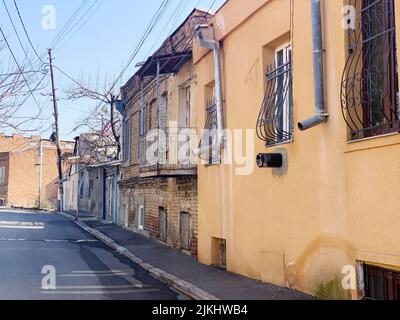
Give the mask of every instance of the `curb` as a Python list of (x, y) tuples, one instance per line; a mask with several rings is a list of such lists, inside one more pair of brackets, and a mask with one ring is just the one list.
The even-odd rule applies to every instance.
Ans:
[(97, 230), (90, 227), (85, 223), (78, 220), (78, 221), (72, 216), (63, 212), (57, 212), (62, 216), (70, 220), (72, 220), (81, 228), (103, 242), (119, 254), (127, 258), (147, 271), (155, 278), (179, 291), (195, 300), (211, 300), (215, 301), (221, 300), (200, 288), (167, 272), (161, 269), (155, 267), (136, 256), (126, 248), (118, 244), (113, 240)]

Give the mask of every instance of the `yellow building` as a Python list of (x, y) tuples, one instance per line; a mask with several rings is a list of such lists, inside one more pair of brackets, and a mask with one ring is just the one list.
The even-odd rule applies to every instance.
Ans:
[[(211, 25), (198, 31), (203, 40), (216, 40), (219, 45), (207, 45), (198, 40), (193, 51), (197, 80), (198, 128), (253, 129), (242, 151), (235, 142), (234, 151), (246, 152), (254, 140), (253, 169), (248, 173), (238, 161), (226, 165), (227, 145), (222, 151), (222, 161), (215, 152), (198, 170), (199, 212), (199, 260), (204, 263), (226, 266), (227, 270), (267, 282), (323, 296), (325, 287), (336, 286), (334, 297), (351, 293), (352, 298), (398, 299), (400, 282), (400, 235), (398, 231), (400, 226), (400, 163), (399, 106), (396, 41), (400, 42), (395, 23), (400, 23), (400, 7), (395, 0), (320, 0), (228, 0), (215, 15)], [(222, 116), (218, 125), (218, 98), (217, 57), (221, 58)], [(323, 50), (318, 50), (318, 16), (320, 10)], [(261, 165), (278, 165), (279, 168), (260, 168), (255, 165), (257, 154), (264, 154), (258, 159)], [(323, 73), (318, 71), (319, 57), (323, 57)]]

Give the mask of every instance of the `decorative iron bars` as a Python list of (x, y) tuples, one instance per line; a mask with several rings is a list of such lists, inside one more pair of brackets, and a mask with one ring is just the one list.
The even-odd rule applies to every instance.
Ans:
[(217, 112), (215, 100), (212, 100), (207, 103), (206, 114), (206, 119), (204, 131), (199, 146), (200, 153), (199, 154), (199, 158), (204, 161), (211, 165), (212, 164), (220, 163), (220, 149), (218, 146), (218, 140), (217, 131), (218, 127), (217, 122)]
[(286, 63), (280, 64), (278, 58), (277, 61), (278, 67), (273, 66), (269, 67), (266, 74), (267, 80), (266, 92), (260, 113), (257, 122), (257, 134), (260, 139), (266, 142), (267, 147), (291, 141), (293, 140), (293, 128), (292, 105), (292, 68), (291, 59), (288, 58)]
[(342, 78), (341, 93), (341, 102), (344, 118), (350, 130), (350, 139), (353, 140), (400, 131), (399, 92), (397, 64), (394, 0), (349, 0), (350, 8), (355, 8), (356, 15), (349, 15), (347, 28), (348, 44), (348, 56)]

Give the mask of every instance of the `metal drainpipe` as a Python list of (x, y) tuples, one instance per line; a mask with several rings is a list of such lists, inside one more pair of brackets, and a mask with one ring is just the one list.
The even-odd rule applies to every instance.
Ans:
[(298, 128), (303, 131), (304, 131), (328, 121), (329, 114), (325, 108), (325, 99), (324, 76), (323, 47), (321, 13), (321, 0), (311, 0), (312, 24), (313, 52), (313, 63), (314, 85), (315, 113), (313, 117), (298, 123)]
[(214, 58), (214, 66), (215, 88), (216, 109), (217, 117), (217, 137), (218, 149), (220, 150), (223, 145), (223, 117), (222, 106), (223, 102), (222, 87), (221, 64), (220, 51), (220, 43), (217, 41), (212, 39), (208, 39), (204, 33), (204, 29), (208, 29), (208, 25), (200, 25), (196, 27), (201, 46), (208, 49), (213, 50)]

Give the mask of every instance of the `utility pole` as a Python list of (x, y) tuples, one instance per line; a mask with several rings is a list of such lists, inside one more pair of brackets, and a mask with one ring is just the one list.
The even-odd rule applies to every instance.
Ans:
[(63, 185), (62, 162), (62, 154), (60, 146), (59, 133), (59, 127), (58, 110), (55, 85), (53, 65), (52, 49), (48, 49), (51, 76), (52, 90), (53, 102), (55, 125), (55, 142), (57, 150), (57, 155), (58, 177), (59, 179), (58, 186), (60, 200), (59, 205), (59, 212), (63, 212)]

